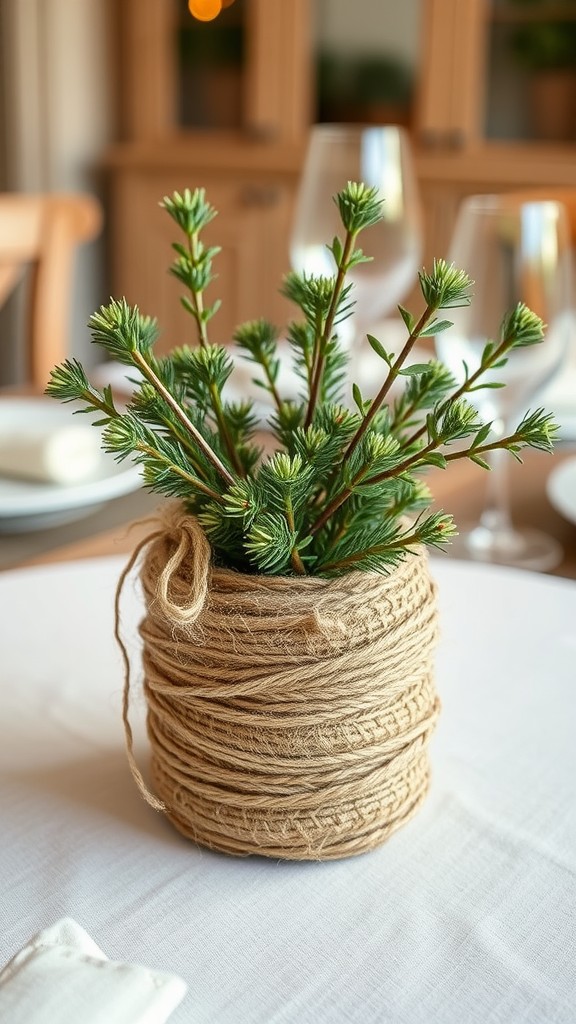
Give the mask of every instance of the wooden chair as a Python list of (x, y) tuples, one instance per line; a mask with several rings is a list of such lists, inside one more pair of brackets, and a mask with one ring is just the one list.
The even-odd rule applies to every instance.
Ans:
[(46, 194), (0, 193), (0, 308), (29, 269), (30, 277), (26, 298), (25, 327), (25, 366), (27, 382), (37, 389), (44, 389), (53, 366), (69, 354), (70, 317), (72, 306), (74, 260), (78, 245), (97, 237), (102, 226), (102, 211), (99, 201), (88, 194)]

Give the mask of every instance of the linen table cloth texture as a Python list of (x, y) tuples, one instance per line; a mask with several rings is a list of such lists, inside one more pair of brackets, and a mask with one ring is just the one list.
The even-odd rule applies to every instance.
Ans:
[[(439, 585), (442, 634), (435, 677), (444, 707), (431, 748), (433, 775), (431, 794), (416, 818), (379, 849), (357, 858), (327, 863), (282, 863), (261, 858), (237, 859), (196, 847), (140, 799), (126, 765), (121, 722), (122, 668), (112, 636), (113, 596), (122, 560), (105, 560), (10, 572), (0, 575), (0, 772), (1, 963), (10, 958), (36, 930), (66, 914), (82, 922), (114, 959), (133, 958), (185, 978), (190, 992), (170, 1018), (170, 1024), (572, 1024), (576, 1019), (576, 629), (576, 586), (568, 581), (435, 559), (431, 567)], [(136, 624), (142, 611), (136, 582), (124, 594), (124, 629), (137, 656)], [(138, 756), (144, 765), (147, 748), (142, 721), (137, 731)], [(143, 719), (144, 699), (138, 699), (131, 717)]]

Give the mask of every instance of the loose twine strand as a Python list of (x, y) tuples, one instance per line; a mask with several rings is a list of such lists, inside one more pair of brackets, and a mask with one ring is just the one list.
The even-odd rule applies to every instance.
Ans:
[[(123, 716), (129, 765), (140, 792), (152, 807), (163, 812), (184, 835), (203, 845), (239, 855), (254, 853), (289, 859), (332, 859), (364, 852), (379, 844), (414, 815), (426, 794), (429, 781), (428, 744), (440, 707), (433, 683), (433, 654), (437, 638), (436, 594), (423, 549), (411, 555), (388, 576), (355, 572), (335, 579), (251, 576), (212, 566), (209, 542), (196, 520), (178, 505), (170, 506), (156, 530), (137, 547), (119, 579), (115, 608), (115, 633), (125, 664)], [(120, 634), (120, 598), (126, 579), (144, 552), (140, 573), (147, 610), (140, 627), (155, 796), (150, 792), (136, 763), (129, 720), (130, 660)]]

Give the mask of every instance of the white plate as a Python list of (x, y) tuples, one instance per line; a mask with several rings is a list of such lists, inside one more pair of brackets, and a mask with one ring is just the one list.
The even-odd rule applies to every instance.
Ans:
[[(90, 514), (108, 501), (136, 490), (141, 484), (140, 468), (130, 463), (117, 463), (111, 455), (102, 452), (101, 464), (96, 476), (85, 482), (72, 485), (60, 485), (19, 480), (0, 476), (0, 533), (22, 533), (74, 521)], [(0, 433), (8, 431), (12, 434), (19, 423), (33, 424), (36, 429), (49, 431), (59, 426), (68, 426), (73, 420), (72, 406), (59, 404), (54, 400), (46, 398), (3, 398), (0, 402)], [(90, 423), (90, 417), (82, 417), (82, 422)]]
[(547, 495), (552, 505), (568, 520), (576, 524), (576, 458), (571, 458), (561, 463), (550, 475), (547, 482)]

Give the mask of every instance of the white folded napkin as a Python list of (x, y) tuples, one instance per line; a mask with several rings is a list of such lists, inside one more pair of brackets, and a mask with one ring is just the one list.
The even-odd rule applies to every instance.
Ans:
[(62, 485), (71, 485), (83, 482), (96, 476), (101, 463), (100, 434), (91, 426), (73, 425), (56, 427), (51, 429), (39, 428), (34, 424), (28, 428), (20, 426), (12, 432), (4, 431), (0, 437), (0, 475)]
[(110, 961), (86, 932), (72, 918), (64, 918), (51, 927), (42, 931), (17, 953), (0, 973), (0, 1021), (10, 1024), (163, 1024), (185, 996), (187, 989), (185, 982), (177, 976), (124, 962)]

